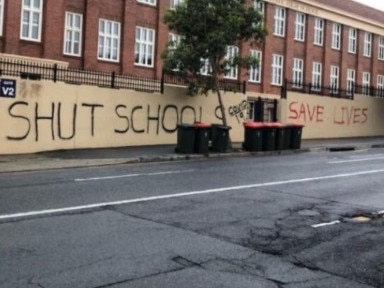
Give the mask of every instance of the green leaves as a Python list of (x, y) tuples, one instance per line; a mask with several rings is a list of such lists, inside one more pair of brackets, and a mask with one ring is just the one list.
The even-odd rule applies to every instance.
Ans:
[[(262, 24), (263, 19), (261, 14), (256, 11), (251, 4), (243, 0), (184, 0), (184, 2), (176, 6), (175, 9), (168, 9), (164, 16), (164, 21), (172, 32), (183, 36), (177, 46), (170, 42), (167, 46), (162, 55), (164, 60), (164, 69), (169, 71), (177, 69), (185, 76), (189, 83), (193, 83), (194, 87), (190, 88), (192, 93), (200, 93), (218, 89), (218, 80), (235, 67), (250, 67), (254, 61), (250, 57), (241, 58), (240, 55), (233, 55), (229, 58), (227, 54), (229, 46), (235, 46), (240, 47), (241, 43), (247, 41), (254, 45), (260, 44), (264, 39), (266, 34), (266, 30)], [(208, 71), (210, 72), (205, 77), (211, 77), (210, 81), (201, 81), (202, 73)], [(208, 62), (208, 69), (203, 69)]]

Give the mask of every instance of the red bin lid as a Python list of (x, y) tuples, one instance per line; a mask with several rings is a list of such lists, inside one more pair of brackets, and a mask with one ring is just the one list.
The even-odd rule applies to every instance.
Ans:
[(194, 125), (199, 128), (210, 128), (212, 125), (209, 123), (199, 122), (195, 122)]
[(243, 123), (244, 127), (249, 128), (260, 128), (264, 127), (264, 124), (261, 122), (256, 122), (248, 121), (250, 122), (245, 122)]

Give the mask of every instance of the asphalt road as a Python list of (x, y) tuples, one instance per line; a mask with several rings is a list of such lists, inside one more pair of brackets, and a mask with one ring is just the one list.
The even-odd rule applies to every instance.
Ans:
[(73, 288), (130, 287), (234, 287), (327, 288), (384, 287), (384, 252), (382, 248), (384, 204), (383, 182), (384, 170), (384, 149), (373, 149), (368, 151), (307, 153), (277, 156), (205, 159), (201, 161), (174, 162), (16, 173), (0, 174), (0, 288), (52, 288), (69, 287)]

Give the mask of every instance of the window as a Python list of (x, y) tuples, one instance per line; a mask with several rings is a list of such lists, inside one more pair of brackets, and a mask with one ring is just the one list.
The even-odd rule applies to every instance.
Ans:
[(170, 6), (171, 8), (175, 8), (175, 6), (183, 2), (183, 0), (170, 0)]
[(366, 32), (364, 36), (364, 56), (369, 57), (371, 57), (372, 38), (372, 34), (367, 32)]
[(138, 2), (147, 4), (155, 6), (153, 5), (156, 5), (156, 0), (137, 0)]
[(378, 43), (379, 42), (378, 46), (379, 44), (378, 53), (378, 59), (380, 60), (384, 60), (384, 37), (382, 36), (380, 36), (379, 39)]
[(376, 96), (377, 96), (381, 98), (383, 98), (384, 96), (384, 75), (378, 75), (377, 78), (377, 91)]
[(4, 35), (3, 34), (3, 30), (4, 14), (4, 0), (0, 0), (0, 36)]
[(64, 54), (68, 55), (79, 56), (81, 55), (81, 50), (82, 28), (82, 15), (74, 13), (68, 12), (66, 14), (65, 23), (64, 46)]
[(324, 20), (319, 18), (315, 18), (314, 31), (314, 44), (322, 46), (323, 45), (324, 29)]
[[(227, 49), (226, 61), (227, 61), (232, 64), (235, 58), (238, 56), (239, 48), (235, 46), (228, 46)], [(237, 66), (233, 67), (232, 65), (228, 65), (227, 67), (228, 71), (226, 73), (224, 77), (228, 79), (237, 79), (238, 77), (238, 68)]]
[(303, 60), (298, 58), (294, 58), (293, 61), (293, 80), (292, 78), (294, 88), (302, 88), (303, 82)]
[(200, 74), (206, 76), (211, 75), (212, 71), (210, 63), (211, 62), (207, 59), (202, 59), (201, 61), (203, 65), (202, 66), (200, 70)]
[(274, 23), (274, 35), (280, 36), (284, 37), (285, 33), (285, 8), (278, 7), (277, 6), (275, 10)]
[(23, 0), (22, 5), (22, 15), (21, 17), (22, 21), (21, 30), (21, 39), (35, 41), (41, 41), (42, 18), (42, 14), (43, 0)]
[(260, 83), (261, 81), (261, 70), (262, 52), (257, 50), (251, 50), (250, 52), (252, 57), (259, 59), (259, 61), (256, 67), (251, 67), (249, 71), (249, 81), (251, 82)]
[(100, 19), (99, 22), (99, 28), (98, 59), (117, 62), (119, 61), (120, 41), (120, 23), (112, 21)]
[(282, 85), (283, 73), (283, 56), (275, 54), (273, 54), (272, 61), (272, 79), (271, 84), (273, 85), (277, 85), (281, 86)]
[(155, 30), (142, 27), (136, 27), (135, 58), (135, 64), (143, 66), (152, 67), (153, 67), (154, 63), (153, 62), (154, 52)]
[(339, 67), (337, 66), (331, 66), (330, 83), (330, 89), (331, 93), (336, 93), (337, 95), (339, 88)]
[(353, 69), (347, 69), (347, 95), (353, 95), (355, 90), (355, 70)]
[(354, 28), (349, 28), (349, 37), (348, 52), (351, 53), (355, 54), (357, 49), (357, 30)]
[(312, 73), (312, 91), (321, 91), (322, 79), (322, 64), (318, 62), (313, 62)]
[(306, 40), (305, 39), (305, 28), (306, 18), (305, 14), (300, 13), (296, 13), (295, 26), (295, 40), (302, 41)]
[(169, 50), (171, 50), (171, 51), (175, 49), (176, 49), (177, 45), (179, 44), (181, 40), (181, 36), (173, 33), (169, 33), (168, 40), (171, 45), (169, 46)]
[(264, 2), (263, 0), (255, 0), (253, 1), (254, 5), (254, 9), (255, 9), (261, 13), (262, 14), (264, 14), (265, 9)]
[(363, 95), (370, 95), (370, 73), (368, 72), (363, 72), (363, 76), (362, 83), (363, 87), (362, 92)]
[(332, 48), (338, 50), (340, 50), (341, 44), (341, 25), (336, 23), (333, 23), (332, 34)]

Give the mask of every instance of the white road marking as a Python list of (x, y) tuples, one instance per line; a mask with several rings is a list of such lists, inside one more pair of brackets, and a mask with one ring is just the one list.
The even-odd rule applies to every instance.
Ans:
[(110, 202), (98, 203), (86, 205), (44, 210), (2, 215), (0, 215), (0, 220), (6, 220), (47, 215), (68, 213), (69, 212), (79, 212), (94, 209), (102, 209), (111, 206), (117, 206), (129, 204), (146, 202), (191, 196), (226, 192), (229, 191), (244, 190), (248, 189), (266, 187), (290, 184), (301, 183), (332, 179), (351, 177), (372, 174), (384, 173), (384, 168), (379, 170), (362, 171), (358, 172), (323, 176), (307, 178), (286, 180), (280, 181), (253, 184), (237, 186), (232, 186), (196, 191), (155, 196), (132, 199)]
[(332, 164), (338, 164), (354, 162), (372, 161), (375, 160), (383, 160), (384, 158), (384, 157), (372, 157), (368, 158), (360, 158), (358, 159), (344, 160), (330, 161), (327, 163)]
[(329, 226), (341, 223), (339, 220), (334, 220), (336, 221), (333, 221), (326, 223), (314, 224), (316, 225), (311, 225), (311, 227), (315, 228), (326, 227), (324, 226)]
[(101, 177), (85, 178), (81, 178), (75, 179), (75, 182), (94, 181), (102, 180), (106, 180), (122, 178), (136, 177), (143, 176), (155, 176), (173, 174), (177, 174), (193, 172), (195, 170), (190, 169), (190, 170), (171, 171), (167, 171), (150, 173), (143, 173), (133, 174), (119, 175), (107, 176)]

